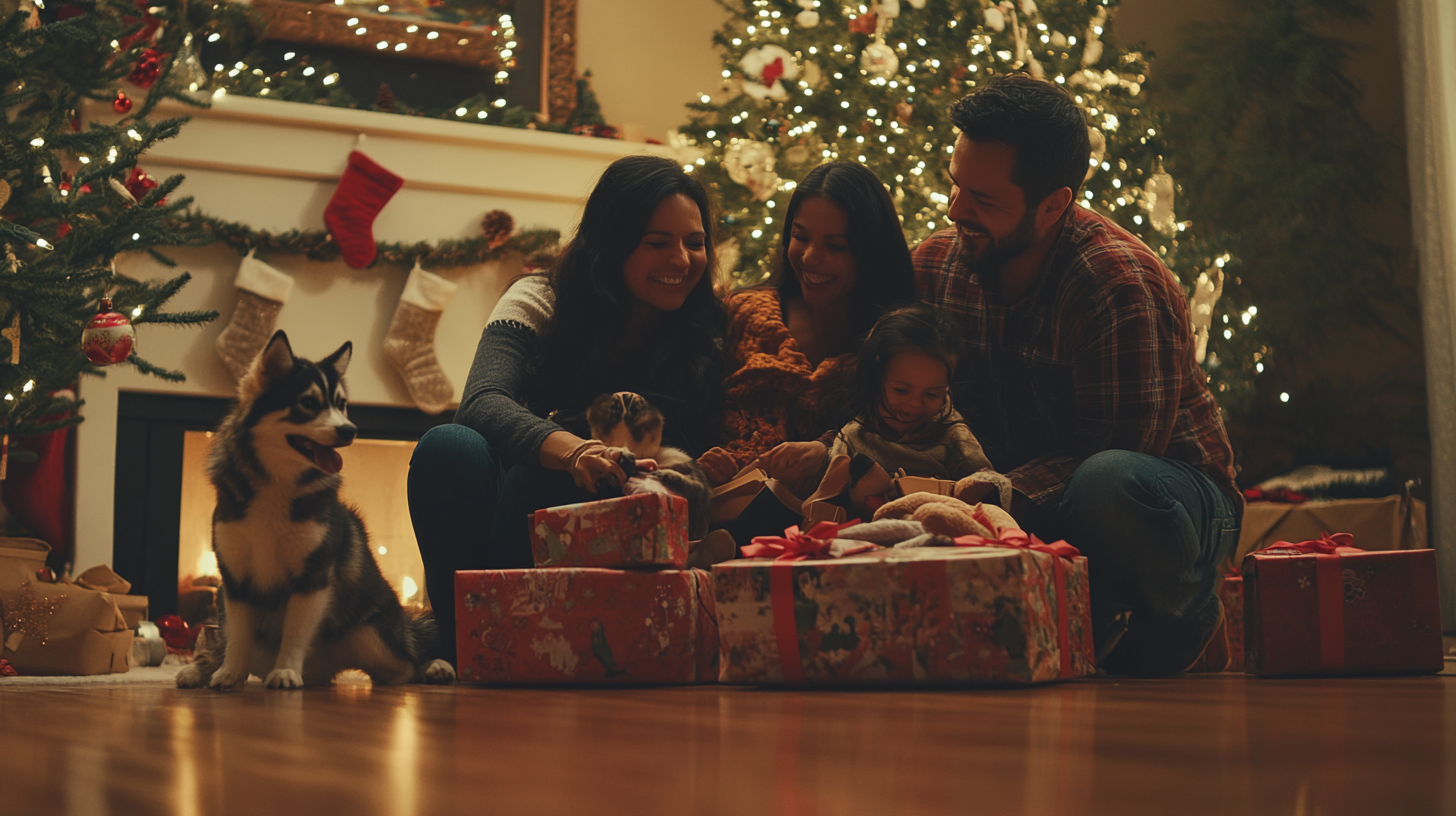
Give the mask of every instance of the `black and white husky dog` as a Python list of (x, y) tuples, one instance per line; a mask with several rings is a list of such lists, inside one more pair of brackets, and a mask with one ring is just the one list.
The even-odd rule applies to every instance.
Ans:
[(438, 636), (432, 615), (404, 609), (374, 560), (360, 516), (339, 500), (342, 459), (336, 448), (352, 444), (358, 429), (349, 420), (343, 377), (351, 359), (351, 342), (317, 363), (295, 357), (283, 331), (277, 331), (241, 381), (236, 406), (216, 431), (208, 469), (218, 497), (213, 519), (213, 546), (222, 577), (221, 634), (218, 646), (201, 652), (175, 679), (179, 687), (237, 688), (255, 674), (272, 690), (329, 683), (339, 671), (361, 669), (377, 684), (452, 681), (455, 675), (449, 662), (425, 660)]

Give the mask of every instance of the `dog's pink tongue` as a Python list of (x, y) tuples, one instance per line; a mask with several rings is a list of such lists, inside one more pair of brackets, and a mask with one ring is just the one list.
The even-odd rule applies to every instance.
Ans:
[(342, 458), (336, 449), (320, 445), (314, 445), (314, 459), (317, 466), (329, 474), (338, 474), (342, 468)]

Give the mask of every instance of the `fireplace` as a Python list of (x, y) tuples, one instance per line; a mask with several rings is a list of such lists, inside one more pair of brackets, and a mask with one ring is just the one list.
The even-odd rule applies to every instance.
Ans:
[[(216, 571), (210, 548), (211, 515), (215, 498), (204, 468), (213, 430), (229, 410), (230, 400), (204, 396), (124, 392), (119, 395), (114, 514), (113, 563), (115, 570), (133, 583), (133, 592), (148, 595), (152, 617), (178, 612), (178, 583)], [(349, 418), (359, 427), (359, 439), (343, 450), (345, 482), (340, 495), (361, 512), (371, 536), (371, 547), (386, 577), (407, 603), (425, 602), (423, 572), (408, 515), (405, 492), (408, 461), (416, 440), (429, 428), (449, 422), (450, 413), (430, 417), (414, 409), (352, 405)]]

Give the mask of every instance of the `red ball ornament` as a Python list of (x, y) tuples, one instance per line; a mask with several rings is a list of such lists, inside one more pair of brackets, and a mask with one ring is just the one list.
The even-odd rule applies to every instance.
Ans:
[(131, 109), (133, 104), (131, 99), (122, 91), (118, 91), (115, 98), (112, 103), (113, 110), (119, 114), (127, 114)]
[(99, 312), (87, 323), (82, 335), (82, 350), (89, 361), (97, 365), (108, 365), (122, 362), (129, 358), (134, 349), (135, 330), (126, 316), (113, 310), (111, 298), (103, 298)]

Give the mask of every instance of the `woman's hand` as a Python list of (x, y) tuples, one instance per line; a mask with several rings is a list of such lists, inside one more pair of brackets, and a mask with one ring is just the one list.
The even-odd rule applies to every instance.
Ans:
[(596, 485), (600, 479), (606, 478), (619, 487), (625, 483), (627, 477), (618, 463), (622, 449), (614, 449), (594, 440), (585, 442), (572, 452), (567, 469), (576, 484), (591, 493), (596, 493)]
[(828, 463), (828, 448), (819, 441), (808, 442), (785, 442), (760, 455), (755, 463), (770, 477), (791, 484), (805, 484), (819, 475)]
[(734, 458), (724, 449), (720, 447), (714, 447), (704, 452), (697, 462), (704, 471), (711, 486), (716, 487), (731, 480), (740, 470)]

